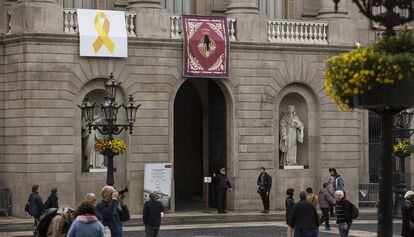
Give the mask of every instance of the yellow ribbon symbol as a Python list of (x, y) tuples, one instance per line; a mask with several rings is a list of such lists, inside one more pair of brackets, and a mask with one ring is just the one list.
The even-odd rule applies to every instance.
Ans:
[[(93, 44), (93, 47), (96, 54), (104, 44), (108, 50), (109, 50), (112, 54), (115, 48), (115, 45), (109, 37), (108, 35), (110, 27), (110, 23), (109, 20), (105, 14), (106, 13), (100, 12), (95, 16), (94, 23), (95, 28), (98, 33), (98, 37)], [(104, 19), (103, 25), (101, 25), (99, 21), (100, 19)]]

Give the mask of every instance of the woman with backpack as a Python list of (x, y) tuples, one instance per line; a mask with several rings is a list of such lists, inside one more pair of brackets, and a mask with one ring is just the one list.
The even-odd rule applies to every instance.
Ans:
[(25, 211), (31, 216), (35, 218), (34, 219), (33, 232), (36, 237), (37, 233), (37, 226), (39, 219), (42, 214), (43, 210), (43, 202), (41, 197), (39, 193), (39, 185), (36, 184), (32, 186), (32, 192), (29, 196), (27, 203), (25, 207)]
[(286, 222), (288, 227), (287, 232), (287, 237), (292, 237), (293, 235), (293, 225), (292, 220), (293, 208), (295, 204), (293, 196), (294, 196), (294, 189), (290, 188), (288, 188), (286, 192), (286, 198), (285, 202), (286, 212)]
[(104, 237), (104, 227), (101, 223), (96, 216), (95, 208), (92, 204), (88, 202), (83, 202), (77, 211), (78, 215), (75, 220), (70, 227), (67, 237)]
[(44, 209), (46, 210), (50, 208), (58, 208), (58, 204), (57, 189), (56, 187), (55, 187), (51, 189), (51, 193), (50, 195), (44, 204)]
[(46, 236), (49, 237), (66, 237), (72, 222), (74, 218), (74, 214), (75, 214), (73, 209), (69, 207), (65, 207), (63, 208), (59, 208), (56, 213), (56, 214), (51, 221), (48, 227)]

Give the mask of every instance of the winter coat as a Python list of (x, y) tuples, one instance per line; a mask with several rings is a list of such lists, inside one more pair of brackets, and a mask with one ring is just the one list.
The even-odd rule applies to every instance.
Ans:
[(161, 224), (161, 212), (164, 212), (164, 208), (163, 204), (155, 199), (151, 199), (146, 202), (145, 202), (143, 210), (143, 221), (144, 225), (153, 226), (159, 227)]
[(402, 231), (401, 236), (406, 237), (413, 237), (414, 235), (414, 230), (410, 229), (409, 220), (411, 220), (411, 222), (414, 222), (414, 208), (412, 204), (406, 203), (402, 208), (402, 222), (403, 220), (402, 227)]
[(344, 184), (345, 186), (343, 178), (339, 175), (338, 175), (335, 180), (335, 184), (336, 190), (339, 190), (344, 191)]
[(289, 196), (287, 196), (285, 201), (286, 213), (286, 223), (291, 227), (293, 226), (291, 222), (292, 218), (293, 208), (295, 204), (294, 201), (293, 197)]
[(42, 213), (44, 209), (43, 206), (43, 202), (41, 197), (39, 193), (37, 192), (32, 192), (29, 196), (28, 202), (29, 204), (29, 215), (36, 217), (39, 217)]
[(335, 207), (336, 213), (336, 218), (337, 218), (336, 222), (337, 224), (342, 223), (348, 223), (346, 224), (352, 223), (352, 203), (348, 200), (346, 198), (342, 198), (336, 205), (336, 209)]
[(318, 207), (318, 200), (319, 200), (318, 196), (314, 195), (316, 194), (310, 193), (308, 194), (307, 194), (306, 198), (308, 202), (312, 204), (317, 210)]
[(73, 209), (66, 207), (64, 208), (59, 208), (55, 217), (54, 216), (49, 226), (47, 232), (47, 237), (65, 237), (68, 232), (69, 228), (71, 224), (70, 216), (73, 211)]
[(270, 192), (272, 184), (272, 177), (265, 172), (263, 173), (263, 177), (262, 179), (262, 174), (260, 174), (257, 180), (257, 185), (259, 185), (258, 192), (258, 193), (262, 193), (266, 194), (266, 193)]
[(81, 215), (76, 218), (76, 219), (72, 224), (67, 235), (67, 237), (104, 237), (104, 227), (99, 221), (97, 217), (92, 215)]
[(329, 208), (333, 205), (335, 205), (335, 200), (328, 190), (325, 188), (321, 190), (320, 189), (319, 196), (319, 206), (321, 209), (324, 208)]
[(336, 183), (335, 185), (336, 181), (336, 178), (334, 176), (330, 176), (327, 183), (328, 183), (327, 189), (332, 196), (333, 196), (335, 191), (336, 191), (336, 185), (335, 187)]
[(292, 212), (292, 219), (291, 223), (292, 223), (294, 229), (310, 229), (317, 228), (319, 225), (319, 216), (316, 210), (313, 205), (306, 200), (302, 200), (295, 204), (295, 205)]
[(220, 189), (225, 189), (227, 190), (228, 188), (232, 188), (232, 187), (228, 179), (225, 175), (218, 174), (215, 178), (214, 176), (214, 180), (217, 185), (217, 188)]
[(58, 208), (58, 197), (55, 195), (50, 195), (44, 204), (44, 210), (51, 208)]
[(114, 237), (122, 237), (123, 235), (122, 226), (123, 226), (122, 222), (129, 221), (130, 217), (129, 211), (126, 205), (122, 206), (119, 209), (118, 205), (118, 200), (116, 199), (112, 199), (111, 203), (108, 203), (103, 200), (96, 206), (97, 213), (101, 216), (103, 220), (103, 225), (108, 226), (111, 231), (111, 236)]

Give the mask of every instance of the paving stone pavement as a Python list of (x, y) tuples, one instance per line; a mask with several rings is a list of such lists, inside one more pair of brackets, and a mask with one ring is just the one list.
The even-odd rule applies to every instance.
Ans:
[[(219, 215), (213, 212), (209, 213), (192, 212), (186, 213), (171, 213), (165, 215), (159, 237), (216, 237), (220, 236), (231, 237), (270, 237), (278, 236), (282, 237), (286, 236), (286, 226), (284, 218), (284, 211), (274, 211), (269, 215), (259, 214), (256, 212), (231, 212), (225, 215)], [(31, 236), (30, 227), (32, 219), (16, 218), (0, 218), (0, 237), (26, 237)], [(376, 236), (376, 214), (373, 208), (368, 210), (361, 210), (361, 214), (359, 219), (354, 221), (350, 235), (351, 236), (372, 237)], [(136, 237), (145, 236), (141, 216), (139, 215), (134, 215), (131, 220), (125, 223), (124, 231), (126, 237)], [(321, 227), (319, 237), (338, 236), (338, 231), (333, 224), (333, 231), (325, 231)], [(394, 229), (395, 236), (398, 236), (401, 230), (401, 220), (395, 220)]]

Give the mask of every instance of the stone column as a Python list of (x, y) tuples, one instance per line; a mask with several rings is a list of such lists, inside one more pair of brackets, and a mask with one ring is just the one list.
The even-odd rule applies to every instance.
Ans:
[(318, 13), (318, 19), (329, 22), (328, 31), (328, 40), (329, 44), (338, 45), (345, 45), (349, 46), (354, 45), (357, 41), (357, 26), (356, 28), (357, 19), (351, 19), (348, 14), (346, 7), (349, 0), (341, 0), (338, 6), (338, 10), (339, 11), (335, 12), (335, 5), (333, 0), (321, 0), (321, 8)]
[(136, 12), (135, 23), (137, 37), (149, 37), (164, 38), (169, 37), (169, 28), (170, 22), (169, 15), (166, 10), (162, 8), (161, 0), (128, 0), (127, 11)]
[(31, 32), (46, 33), (63, 33), (63, 16), (62, 7), (54, 0), (18, 0), (16, 6), (13, 10), (11, 20), (12, 26), (11, 33)]
[(257, 2), (256, 0), (230, 0), (227, 10), (226, 15), (230, 18), (237, 18), (237, 37), (237, 41), (261, 41), (259, 42), (267, 41), (267, 18), (259, 14)]

